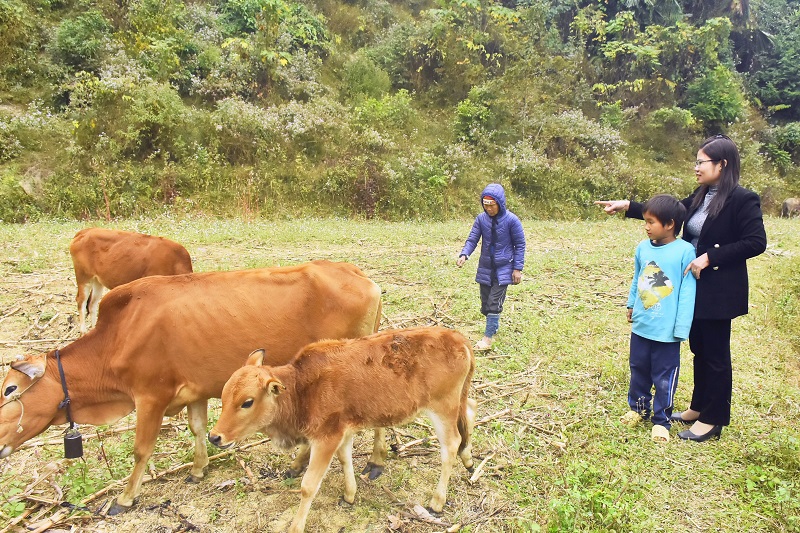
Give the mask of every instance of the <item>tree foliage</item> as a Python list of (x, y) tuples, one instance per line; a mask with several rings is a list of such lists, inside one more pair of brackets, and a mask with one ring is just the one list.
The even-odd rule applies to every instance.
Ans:
[[(5, 217), (23, 220), (39, 212), (84, 216), (128, 215), (164, 204), (222, 211), (265, 204), (264, 197), (301, 211), (372, 216), (448, 216), (474, 204), (474, 191), (490, 180), (506, 183), (511, 194), (535, 201), (529, 213), (596, 213), (589, 200), (596, 195), (644, 196), (655, 191), (689, 192), (694, 182), (686, 168), (703, 133), (725, 131), (742, 145), (748, 172), (780, 179), (754, 182), (774, 195), (800, 194), (796, 124), (800, 102), (800, 3), (788, 0), (750, 2), (667, 0), (419, 0), (230, 0), (186, 2), (175, 0), (25, 0), (0, 0), (0, 191)], [(40, 187), (17, 187), (34, 168), (44, 176)]]

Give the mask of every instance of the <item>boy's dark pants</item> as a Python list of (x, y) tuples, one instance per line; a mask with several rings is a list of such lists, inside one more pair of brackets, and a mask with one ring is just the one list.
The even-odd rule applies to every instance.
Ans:
[(493, 281), (492, 285), (479, 284), (481, 300), (481, 313), (487, 317), (486, 326), (484, 335), (491, 338), (495, 335), (499, 327), (499, 316), (502, 311), (504, 301), (506, 297), (507, 285), (499, 285), (497, 281)]
[[(630, 345), (630, 362), (631, 378), (628, 399), (630, 408), (646, 418), (650, 415), (651, 398), (652, 400), (652, 423), (670, 428), (669, 420), (673, 409), (673, 399), (678, 380), (680, 360), (680, 342), (665, 342), (653, 341), (632, 333)], [(655, 395), (650, 392), (654, 385)]]
[(732, 389), (732, 367), (730, 346), (731, 320), (701, 320), (695, 319), (692, 324), (689, 338), (690, 348), (694, 356), (694, 388), (690, 408), (700, 413), (699, 420), (704, 423), (715, 425), (728, 425), (730, 421)]

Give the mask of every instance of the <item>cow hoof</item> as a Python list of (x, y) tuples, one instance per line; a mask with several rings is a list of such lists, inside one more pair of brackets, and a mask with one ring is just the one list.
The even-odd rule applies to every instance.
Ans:
[(437, 517), (443, 516), (442, 515), (442, 511), (435, 511), (432, 507), (428, 506), (425, 508), (432, 516)]
[(362, 476), (368, 474), (368, 479), (373, 480), (377, 479), (382, 474), (384, 469), (383, 465), (378, 465), (374, 463), (369, 462), (361, 472)]
[(354, 504), (354, 500), (353, 502), (347, 502), (343, 496), (339, 498), (338, 505), (340, 507), (348, 508), (352, 508)]
[(197, 484), (201, 482), (202, 478), (190, 474), (185, 478), (184, 482), (187, 484)]
[(471, 466), (467, 467), (466, 466), (467, 471), (471, 474), (473, 474), (475, 470), (475, 465), (474, 462)]
[(293, 469), (289, 469), (285, 471), (283, 475), (284, 479), (293, 479), (299, 477), (302, 471)]
[(116, 503), (108, 510), (107, 515), (114, 516), (126, 512), (132, 508), (132, 506), (123, 506), (117, 503)]

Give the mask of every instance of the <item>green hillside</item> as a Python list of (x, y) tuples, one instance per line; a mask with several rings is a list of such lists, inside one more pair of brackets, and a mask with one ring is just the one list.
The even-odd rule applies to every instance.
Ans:
[(222, 0), (185, 3), (173, 0), (0, 0), (0, 220), (21, 221), (46, 217), (113, 218), (170, 211), (279, 216), (315, 215), (396, 219), (443, 219), (475, 213), (477, 192), (489, 181), (500, 181), (509, 189), (510, 207), (527, 218), (598, 216), (592, 198), (645, 198), (658, 191), (685, 194), (692, 190), (696, 147), (706, 134), (725, 132), (739, 144), (743, 157), (743, 184), (761, 193), (766, 211), (776, 213), (783, 197), (800, 195), (800, 1), (702, 1), (415, 0)]

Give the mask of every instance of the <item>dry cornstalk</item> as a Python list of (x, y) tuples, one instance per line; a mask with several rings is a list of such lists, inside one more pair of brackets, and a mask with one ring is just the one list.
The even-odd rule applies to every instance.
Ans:
[(21, 309), (21, 306), (17, 306), (17, 307), (3, 314), (0, 318), (0, 322), (11, 316)]
[(537, 430), (543, 433), (553, 436), (557, 435), (555, 432), (545, 429), (540, 426), (530, 422), (518, 417), (513, 418), (514, 421)]
[(483, 459), (478, 466), (474, 471), (469, 480), (470, 483), (475, 483), (481, 476), (483, 472), (483, 469), (486, 463), (495, 456), (496, 452), (493, 451)]
[(20, 345), (32, 344), (49, 343), (54, 343), (58, 344), (62, 343), (66, 341), (73, 341), (78, 339), (76, 338), (65, 337), (65, 338), (36, 339), (22, 339), (16, 342)]
[(44, 325), (43, 326), (39, 325), (38, 320), (36, 321), (38, 322), (33, 325), (38, 329), (43, 330), (47, 329), (50, 325), (50, 324), (61, 314), (57, 312), (53, 317), (51, 317), (49, 321)]
[(476, 426), (484, 424), (490, 421), (495, 419), (504, 417), (512, 414), (512, 410), (509, 408), (505, 408), (507, 409), (502, 410), (490, 415), (488, 415), (475, 423)]
[(434, 435), (431, 436), (414, 440), (407, 443), (400, 447), (396, 452), (398, 455), (410, 448), (426, 442), (438, 441), (437, 437)]
[(515, 390), (508, 392), (502, 394), (482, 401), (478, 403), (478, 406), (482, 405), (490, 401), (498, 400), (499, 399), (510, 396), (525, 390), (529, 388), (530, 385), (525, 385), (525, 386)]

